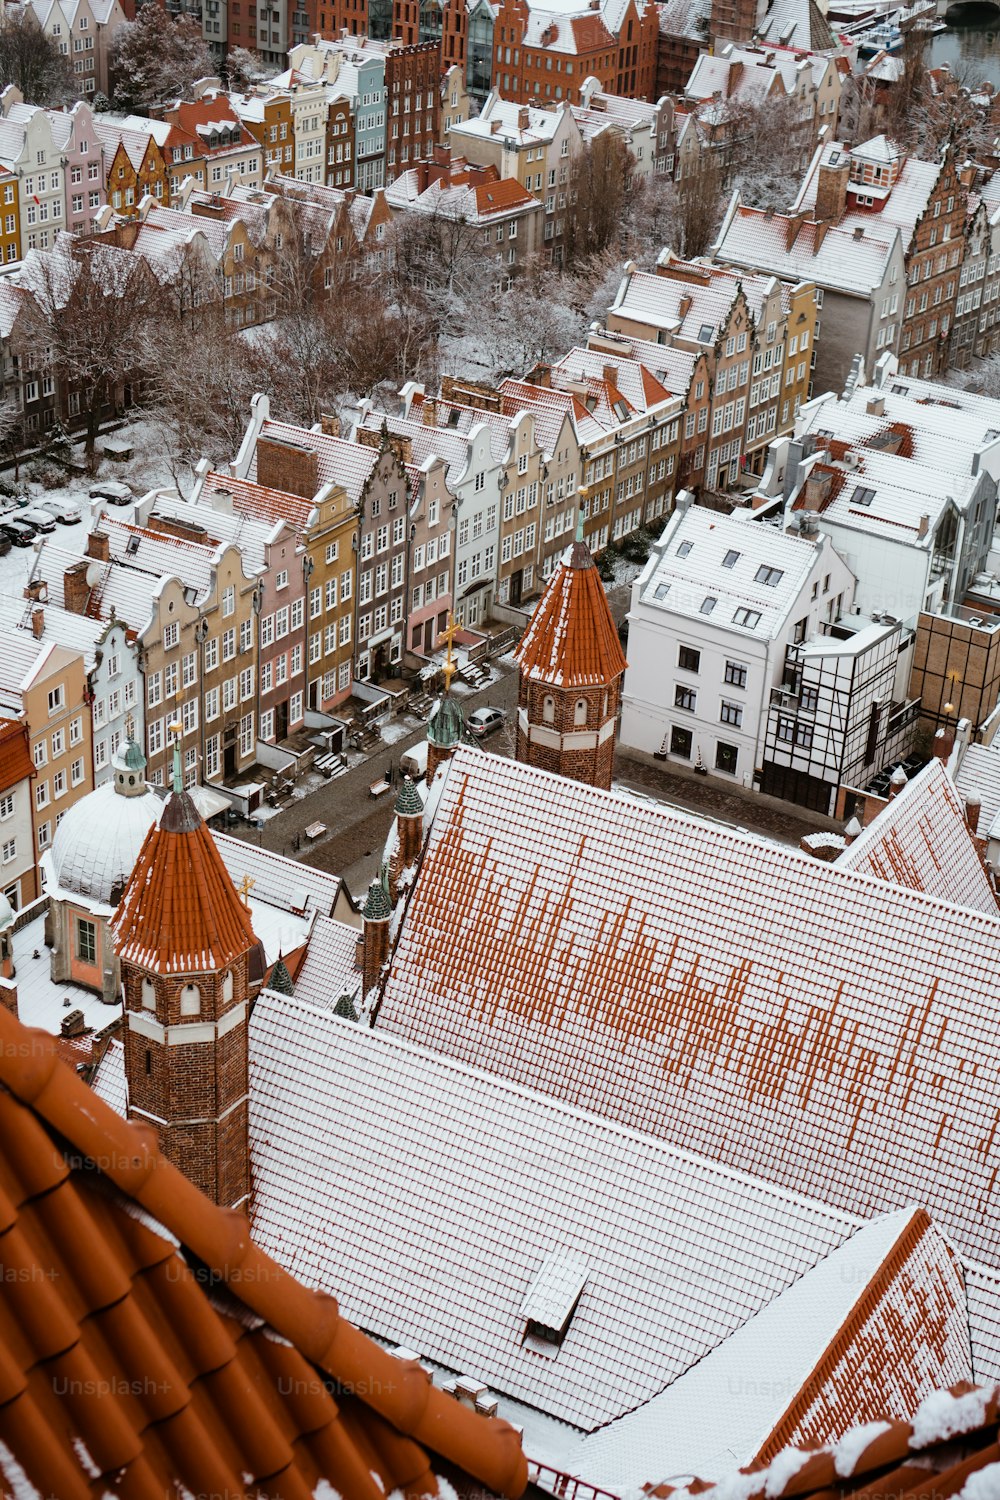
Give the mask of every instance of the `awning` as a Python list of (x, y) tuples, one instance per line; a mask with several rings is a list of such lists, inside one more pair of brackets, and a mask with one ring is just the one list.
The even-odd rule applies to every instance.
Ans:
[(189, 794), (202, 818), (206, 821), (233, 806), (232, 800), (221, 792), (204, 785), (194, 785), (189, 790)]

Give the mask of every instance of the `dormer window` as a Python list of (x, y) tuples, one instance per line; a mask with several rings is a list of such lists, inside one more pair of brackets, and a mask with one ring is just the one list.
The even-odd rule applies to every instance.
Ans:
[(523, 1345), (537, 1354), (550, 1358), (555, 1357), (566, 1338), (589, 1275), (589, 1268), (586, 1263), (573, 1257), (553, 1254), (546, 1259), (528, 1290), (521, 1307), (521, 1312), (525, 1319)]

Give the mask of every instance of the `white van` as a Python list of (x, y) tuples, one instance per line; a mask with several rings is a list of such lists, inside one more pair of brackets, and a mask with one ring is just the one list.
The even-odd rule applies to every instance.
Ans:
[(426, 740), (419, 742), (401, 755), (400, 760), (400, 771), (405, 775), (416, 781), (424, 778), (427, 770), (428, 748)]

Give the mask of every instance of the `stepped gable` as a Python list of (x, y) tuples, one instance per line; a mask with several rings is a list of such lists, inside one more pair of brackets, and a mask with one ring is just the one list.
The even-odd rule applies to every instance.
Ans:
[(606, 685), (625, 672), (626, 662), (600, 577), (587, 545), (579, 539), (567, 548), (534, 613), (514, 656), (523, 678), (564, 687)]
[(165, 975), (215, 971), (257, 946), (249, 911), (240, 900), (213, 839), (187, 791), (174, 791), (169, 795), (159, 822), (146, 836), (112, 925), (119, 957)]
[(54, 1040), (0, 1011), (0, 1263), (19, 1274), (0, 1277), (0, 1492), (86, 1500), (111, 1493), (125, 1500), (157, 1500), (169, 1494), (212, 1494), (226, 1500), (306, 1500), (336, 1493), (345, 1500), (378, 1500), (396, 1490), (410, 1497), (440, 1493), (434, 1469), (439, 1458), (467, 1493), (475, 1481), (513, 1500), (525, 1489), (526, 1467), (516, 1432), (502, 1420), (482, 1418), (438, 1389), (415, 1360), (395, 1358), (340, 1317), (334, 1297), (302, 1285), (250, 1241), (244, 1217), (215, 1206), (157, 1151), (151, 1131), (126, 1123), (57, 1058)]

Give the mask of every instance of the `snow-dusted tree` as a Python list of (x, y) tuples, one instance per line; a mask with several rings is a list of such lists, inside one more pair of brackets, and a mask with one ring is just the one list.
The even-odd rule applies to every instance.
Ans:
[(112, 45), (110, 63), (114, 84), (114, 99), (117, 106), (140, 109), (164, 99), (190, 96), (195, 80), (213, 74), (213, 62), (199, 26), (189, 15), (182, 14), (175, 19), (156, 3), (141, 5), (134, 22), (127, 22), (119, 27)]
[(5, 390), (0, 395), (0, 451), (13, 460), (15, 468), (15, 480), (19, 475), (19, 464), (25, 436), (21, 403), (16, 392), (12, 390)]
[(58, 43), (43, 31), (29, 4), (0, 7), (0, 83), (13, 83), (21, 93), (26, 103), (44, 106), (59, 106), (71, 102), (76, 96), (69, 58), (60, 52)]
[(276, 76), (276, 69), (266, 64), (255, 50), (244, 47), (234, 47), (227, 53), (225, 64), (226, 72), (230, 88), (240, 91), (249, 90), (255, 85)]
[(17, 353), (39, 367), (51, 369), (64, 395), (78, 391), (86, 418), (85, 452), (92, 461), (102, 416), (121, 401), (125, 384), (141, 382), (148, 370), (152, 334), (156, 325), (161, 297), (158, 286), (143, 258), (95, 241), (73, 241), (62, 235), (54, 251), (27, 258), (20, 284), (32, 293), (22, 309), (13, 336)]
[(795, 194), (803, 170), (815, 148), (816, 140), (811, 130), (811, 116), (804, 116), (801, 106), (792, 98), (780, 96), (757, 101), (735, 102), (727, 107), (722, 150), (723, 168), (727, 187), (739, 187), (744, 202), (756, 207), (780, 212), (787, 209)]
[(689, 258), (704, 254), (711, 244), (722, 217), (725, 203), (722, 165), (716, 153), (706, 150), (701, 155), (696, 165), (678, 186), (678, 230), (676, 241), (679, 252)]
[(391, 278), (397, 304), (426, 319), (429, 331), (436, 338), (460, 335), (494, 293), (497, 282), (507, 274), (499, 270), (492, 248), (483, 245), (483, 230), (462, 217), (439, 213), (399, 213), (392, 225), (390, 247)]
[(568, 301), (574, 289), (570, 281), (551, 271), (528, 271), (516, 284), (512, 291), (494, 299), (490, 305), (482, 309), (479, 325), (482, 356), (492, 380), (498, 381), (509, 375), (521, 376), (540, 361), (557, 357), (577, 343), (585, 328), (585, 316)]
[(677, 186), (671, 177), (659, 174), (635, 185), (626, 204), (623, 226), (626, 251), (635, 258), (644, 259), (667, 244), (679, 244), (681, 239), (682, 206)]

